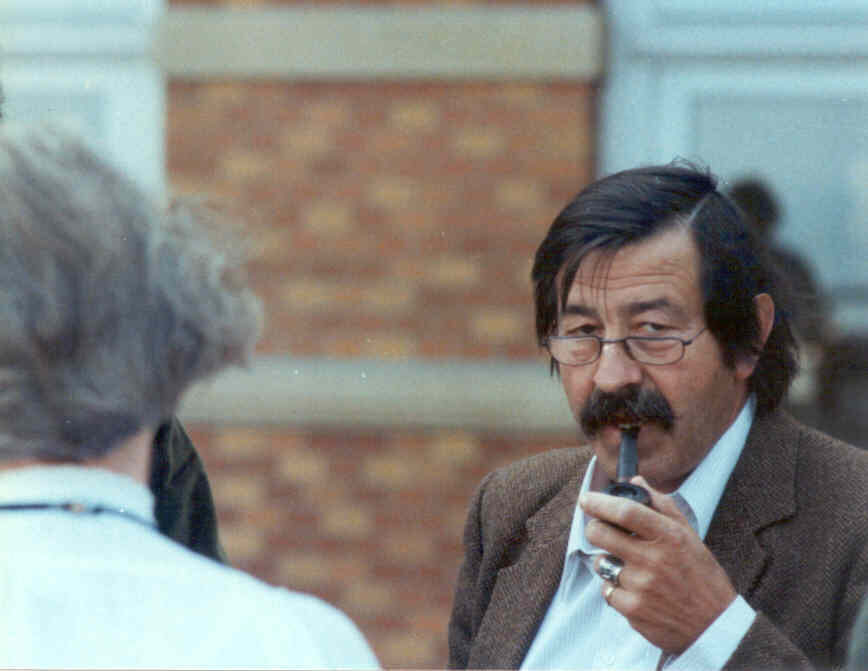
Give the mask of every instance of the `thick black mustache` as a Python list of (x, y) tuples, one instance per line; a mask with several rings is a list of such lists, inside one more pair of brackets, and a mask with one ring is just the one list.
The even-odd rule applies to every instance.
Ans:
[(669, 403), (658, 391), (634, 386), (630, 386), (616, 393), (602, 392), (595, 389), (581, 412), (580, 423), (585, 436), (594, 436), (603, 426), (625, 423), (656, 423), (666, 431), (670, 431), (674, 424), (674, 413)]

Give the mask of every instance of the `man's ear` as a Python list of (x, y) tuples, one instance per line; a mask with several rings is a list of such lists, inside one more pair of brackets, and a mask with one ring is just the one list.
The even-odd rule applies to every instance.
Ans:
[[(772, 297), (766, 293), (762, 293), (755, 296), (753, 300), (754, 306), (759, 328), (756, 342), (754, 345), (757, 351), (762, 350), (768, 338), (774, 323), (775, 306)], [(758, 360), (759, 354), (740, 357), (737, 363), (738, 372), (746, 379), (752, 374)]]
[(756, 344), (757, 349), (763, 348), (771, 332), (774, 323), (775, 307), (772, 297), (766, 293), (761, 293), (754, 297), (754, 304), (759, 325), (759, 330), (758, 341)]

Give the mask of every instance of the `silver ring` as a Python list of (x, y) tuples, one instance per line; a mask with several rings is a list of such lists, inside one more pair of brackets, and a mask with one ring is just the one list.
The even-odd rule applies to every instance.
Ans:
[(609, 582), (614, 586), (619, 586), (619, 576), (623, 568), (623, 561), (616, 557), (611, 555), (604, 555), (600, 560), (598, 566), (598, 573), (602, 579)]

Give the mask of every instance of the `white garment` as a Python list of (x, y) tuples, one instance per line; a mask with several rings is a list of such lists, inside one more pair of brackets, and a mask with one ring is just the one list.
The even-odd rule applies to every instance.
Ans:
[[(377, 668), (377, 660), (360, 632), (343, 613), (315, 597), (272, 587), (246, 574), (203, 557), (162, 536), (156, 529), (124, 515), (75, 513), (63, 511), (0, 511), (0, 666), (35, 668), (334, 668)], [(79, 502), (121, 508), (153, 525), (153, 499), (149, 490), (130, 478), (103, 470), (70, 466), (44, 466), (0, 472), (0, 504)]]
[[(593, 570), (594, 557), (603, 552), (587, 540), (584, 533), (588, 519), (577, 503), (572, 523), (561, 581), (537, 633), (522, 663), (522, 669), (624, 669), (654, 671), (661, 658), (661, 651), (630, 627), (628, 620), (605, 602), (602, 596), (602, 580)], [(743, 450), (755, 411), (755, 399), (752, 395), (736, 419), (678, 490), (670, 495), (700, 537), (704, 539), (730, 475)], [(739, 595), (699, 638), (679, 656), (668, 660), (665, 667), (669, 671), (721, 669), (736, 648), (755, 618), (755, 612)], [(592, 457), (579, 492), (590, 490), (596, 463)]]

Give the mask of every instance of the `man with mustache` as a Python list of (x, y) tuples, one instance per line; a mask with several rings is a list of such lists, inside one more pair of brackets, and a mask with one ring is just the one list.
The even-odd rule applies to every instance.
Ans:
[[(450, 626), (450, 666), (462, 668), (753, 669), (839, 667), (845, 659), (850, 628), (868, 581), (868, 454), (798, 423), (778, 408), (796, 371), (796, 347), (771, 265), (734, 204), (717, 190), (714, 177), (686, 163), (626, 170), (589, 185), (558, 215), (537, 251), (533, 271), (537, 331), (589, 446), (541, 453), (487, 475), (473, 498), (465, 530), (465, 556), (460, 570)], [(650, 493), (650, 507), (603, 492), (615, 480), (623, 424), (638, 424), (639, 475), (632, 480)]]

